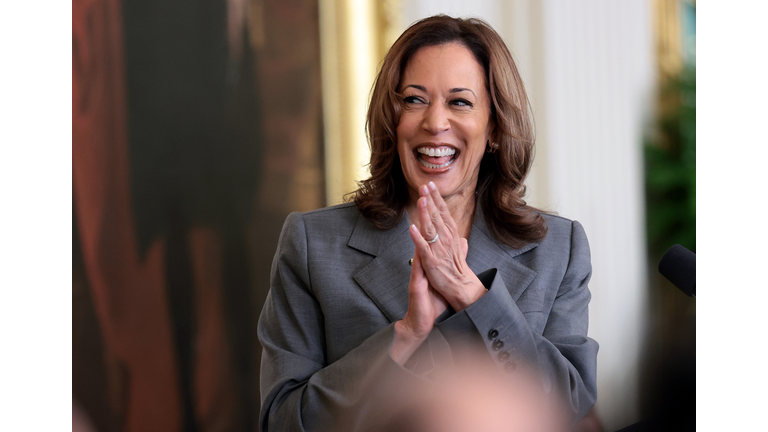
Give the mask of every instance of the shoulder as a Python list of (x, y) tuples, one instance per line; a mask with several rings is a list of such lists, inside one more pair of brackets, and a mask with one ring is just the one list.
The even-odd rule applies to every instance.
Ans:
[(281, 240), (294, 241), (300, 241), (310, 248), (314, 245), (323, 244), (328, 245), (346, 243), (357, 225), (360, 215), (357, 207), (353, 202), (337, 205), (304, 212), (293, 212), (287, 217), (282, 229)]
[(547, 236), (545, 239), (550, 237), (559, 238), (563, 236), (570, 237), (573, 229), (573, 225), (575, 221), (561, 216), (548, 213), (540, 213), (547, 225)]
[(542, 254), (552, 256), (557, 256), (562, 255), (568, 257), (571, 251), (576, 250), (588, 253), (589, 248), (587, 238), (584, 230), (582, 226), (578, 221), (569, 219), (565, 217), (548, 213), (540, 212), (547, 225), (547, 233), (544, 239), (540, 240), (533, 249), (538, 254)]
[(357, 206), (353, 203), (345, 203), (337, 205), (313, 210), (305, 212), (293, 212), (287, 217), (285, 225), (290, 226), (300, 224), (307, 230), (312, 230), (316, 228), (321, 228), (324, 230), (342, 230), (347, 231), (355, 226), (360, 214)]
[(306, 219), (334, 219), (343, 218), (346, 216), (354, 216), (355, 219), (360, 214), (355, 203), (350, 202), (303, 212), (293, 212), (299, 215)]
[(550, 255), (562, 255), (568, 258), (569, 261), (579, 263), (583, 260), (588, 263), (590, 259), (589, 245), (585, 231), (581, 224), (577, 221), (556, 215), (541, 213), (547, 223), (548, 229), (546, 237), (540, 242), (538, 248), (540, 253), (544, 253)]
[(527, 250), (515, 255), (515, 260), (538, 273), (538, 280), (539, 286), (560, 289), (564, 287), (573, 287), (588, 279), (591, 273), (591, 257), (590, 250), (586, 235), (579, 222), (557, 215), (541, 213), (547, 224), (548, 228), (546, 236), (537, 243), (529, 245)]

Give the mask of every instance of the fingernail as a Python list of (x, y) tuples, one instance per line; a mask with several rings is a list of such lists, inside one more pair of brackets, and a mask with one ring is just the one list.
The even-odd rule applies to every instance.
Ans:
[(426, 195), (429, 193), (427, 186), (425, 184), (422, 189), (422, 193)]
[(436, 190), (436, 184), (435, 186), (434, 182), (430, 181), (429, 184), (429, 188), (434, 191)]
[(419, 205), (422, 207), (426, 207), (427, 206), (427, 202), (426, 198), (421, 198), (419, 201)]

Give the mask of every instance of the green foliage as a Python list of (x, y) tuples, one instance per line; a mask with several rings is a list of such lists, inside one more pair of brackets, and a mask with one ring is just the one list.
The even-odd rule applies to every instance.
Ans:
[(663, 90), (661, 114), (657, 123), (654, 137), (645, 141), (645, 160), (648, 246), (652, 254), (661, 255), (670, 245), (679, 244), (695, 252), (696, 248), (696, 127), (695, 103), (696, 84), (694, 68), (687, 68)]

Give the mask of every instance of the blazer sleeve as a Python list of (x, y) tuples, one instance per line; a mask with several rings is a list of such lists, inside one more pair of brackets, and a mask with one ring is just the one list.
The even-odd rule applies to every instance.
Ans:
[(284, 224), (271, 270), (271, 287), (258, 322), (258, 338), (263, 348), (260, 377), (260, 430), (264, 432), (330, 430), (332, 420), (342, 417), (348, 422), (353, 421), (347, 414), (362, 418), (373, 415), (377, 394), (384, 394), (401, 379), (414, 379), (414, 375), (392, 360), (390, 350), (394, 340), (393, 324), (388, 325), (368, 338), (360, 345), (332, 364), (327, 364), (324, 331), (324, 319), (322, 311), (312, 291), (312, 285), (307, 263), (307, 241), (305, 226), (301, 214), (291, 213)]
[(559, 286), (542, 335), (533, 331), (508, 291), (500, 275), (494, 268), (478, 275), (488, 289), (487, 293), (476, 302), (462, 311), (439, 322), (437, 326), (452, 345), (452, 340), (466, 340), (468, 332), (477, 343), (480, 338), (498, 366), (513, 374), (518, 363), (523, 362), (534, 366), (543, 375), (545, 390), (559, 392), (576, 422), (583, 417), (596, 401), (596, 364), (598, 344), (587, 336), (588, 322), (588, 306), (591, 296), (588, 285), (591, 274), (590, 252), (585, 232), (579, 222), (573, 221), (572, 226), (569, 262), (563, 278)]

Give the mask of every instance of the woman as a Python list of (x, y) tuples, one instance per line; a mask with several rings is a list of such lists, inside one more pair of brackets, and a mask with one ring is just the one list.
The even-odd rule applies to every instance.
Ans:
[(419, 21), (404, 32), (387, 54), (375, 84), (366, 125), (371, 147), (370, 178), (362, 182), (351, 203), (287, 217), (272, 267), (271, 288), (259, 321), (259, 338), (264, 348), (261, 374), (261, 430), (311, 430), (325, 426), (336, 411), (348, 409), (364, 411), (363, 398), (395, 384), (403, 376), (425, 377), (439, 368), (447, 352), (458, 363), (465, 347), (481, 349), (498, 368), (514, 374), (524, 364), (543, 374), (545, 389), (560, 393), (576, 420), (594, 405), (597, 343), (587, 337), (588, 281), (592, 272), (586, 234), (578, 223), (539, 212), (525, 204), (523, 182), (532, 162), (533, 131), (526, 94), (510, 53), (499, 36), (483, 21), (436, 16)]

